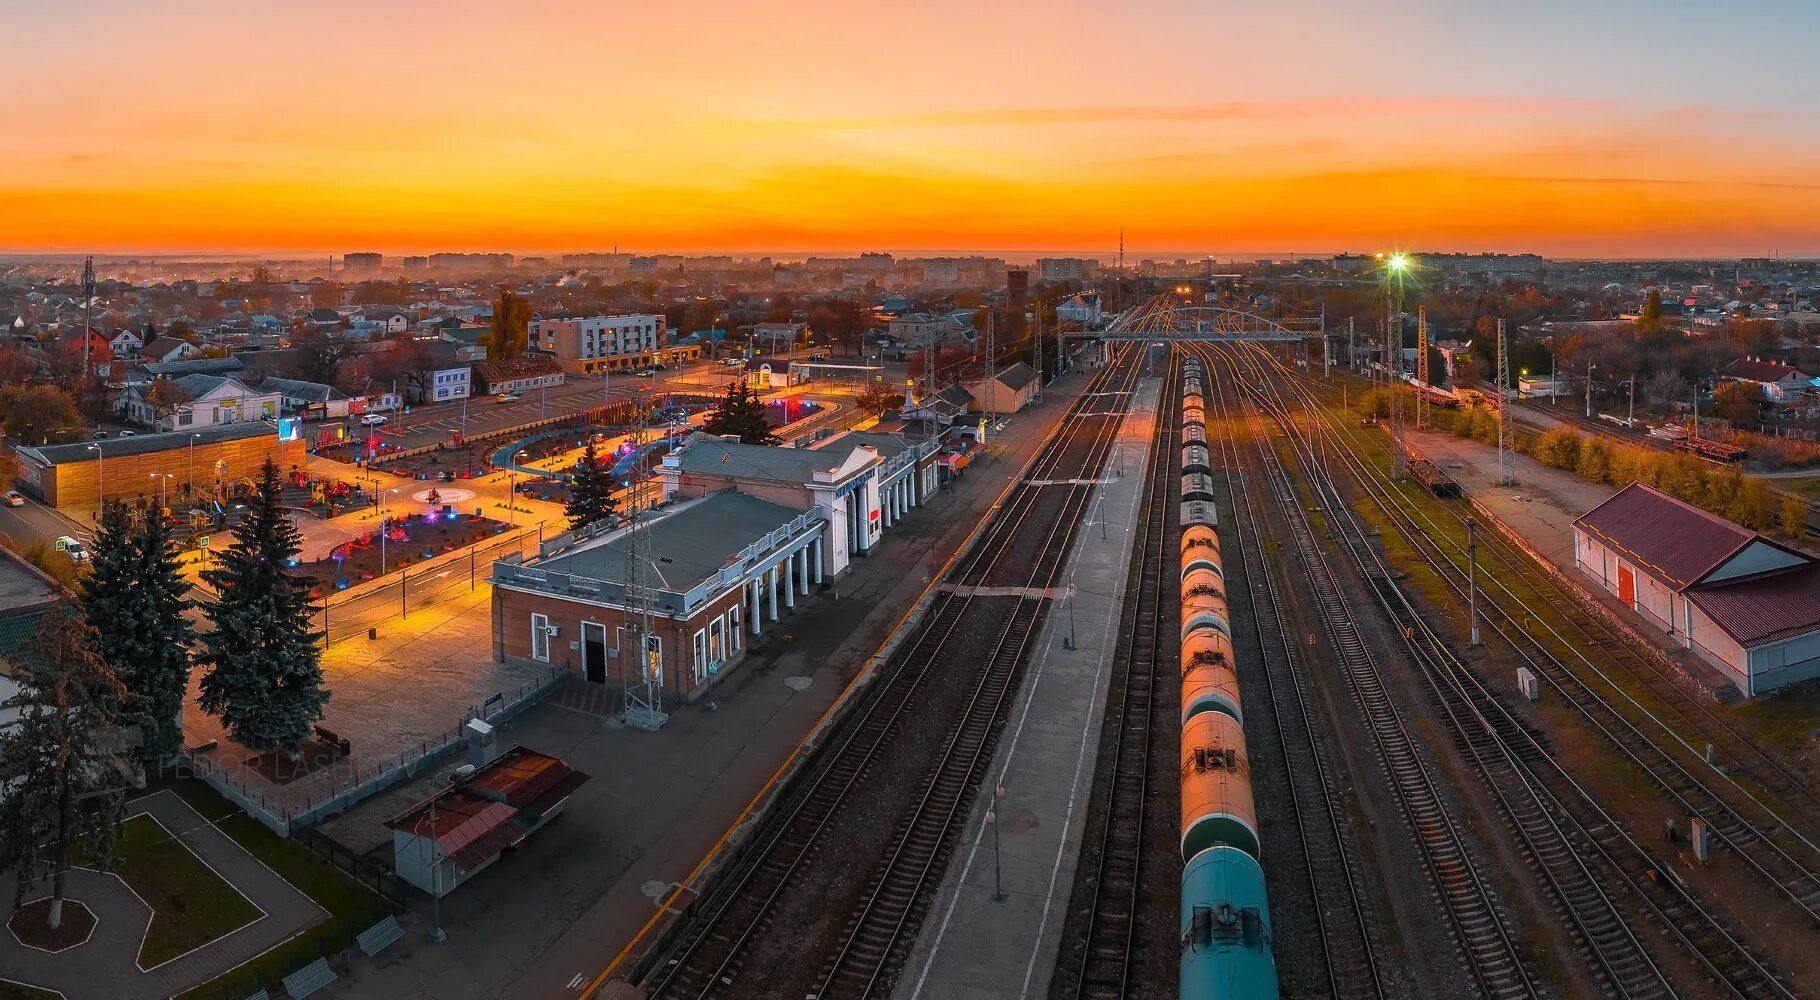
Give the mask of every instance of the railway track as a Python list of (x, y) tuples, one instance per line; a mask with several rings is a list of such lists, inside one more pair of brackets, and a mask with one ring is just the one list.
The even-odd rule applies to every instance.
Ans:
[[(1320, 964), (1328, 996), (1348, 998), (1385, 996), (1372, 927), (1357, 874), (1367, 853), (1357, 842), (1340, 790), (1344, 780), (1315, 729), (1315, 714), (1303, 675), (1304, 665), (1284, 619), (1282, 594), (1263, 547), (1266, 534), (1259, 517), (1260, 504), (1240, 471), (1249, 468), (1229, 419), (1218, 439), (1229, 500), (1228, 523), (1247, 583), (1244, 591), (1261, 654), (1256, 661), (1265, 678), (1266, 706), (1274, 743), (1283, 760), (1288, 789), (1289, 817), (1295, 828), (1301, 875), (1305, 875), (1304, 906), (1316, 921), (1313, 943), (1321, 952)], [(1231, 412), (1223, 384), (1215, 383), (1212, 394), (1223, 411)], [(1283, 866), (1270, 869), (1278, 887), (1289, 880)], [(1249, 728), (1262, 725), (1254, 718)]]
[[(1445, 802), (1397, 707), (1324, 549), (1317, 543), (1306, 510), (1278, 456), (1267, 445), (1259, 444), (1257, 450), (1279, 509), (1297, 512), (1287, 518), (1293, 546), (1307, 570), (1311, 589), (1333, 649), (1364, 717), (1373, 745), (1423, 857), (1427, 871), (1462, 950), (1467, 969), (1486, 996), (1497, 998), (1537, 996), (1536, 988), (1487, 878), (1467, 848), (1466, 839)], [(1227, 381), (1224, 355), (1210, 352), (1210, 374), (1216, 385)]]
[[(1591, 950), (1605, 974), (1600, 984), (1620, 996), (1655, 996), (1674, 989), (1618, 914), (1612, 897), (1580, 859), (1581, 854), (1603, 860), (1619, 886), (1636, 899), (1697, 964), (1732, 995), (1743, 997), (1787, 997), (1795, 995), (1767, 964), (1739, 940), (1673, 878), (1671, 870), (1631, 837), (1451, 651), (1390, 580), (1393, 573), (1369, 542), (1330, 476), (1319, 475), (1327, 508), (1342, 513), (1338, 520), (1352, 527), (1345, 538), (1355, 560), (1371, 578), (1379, 600), (1397, 622), (1423, 666), (1425, 679), (1455, 727), (1455, 734), (1491, 783), (1504, 811), (1528, 842), (1527, 855), (1548, 876), (1552, 891), (1575, 921), (1580, 942)], [(1411, 519), (1397, 520), (1392, 512), (1401, 510), (1390, 484), (1346, 447), (1324, 447), (1331, 428), (1311, 409), (1313, 432), (1323, 444), (1304, 443), (1311, 468), (1352, 467), (1369, 497), (1393, 518), (1400, 533), (1458, 590), (1462, 581), (1448, 576), (1445, 555)], [(1521, 651), (1510, 632), (1522, 626), (1506, 616), (1490, 627)], [(1499, 788), (1534, 788), (1529, 802)], [(1305, 390), (1290, 372), (1289, 384)], [(1550, 787), (1565, 791), (1556, 798)]]
[[(1048, 604), (1042, 595), (1055, 581), (1092, 488), (1078, 481), (1095, 476), (1106, 459), (1119, 418), (1105, 416), (1107, 393), (1128, 393), (1138, 374), (1129, 356), (1101, 372), (1063, 420), (1052, 442), (1005, 501), (950, 579), (982, 579), (991, 569), (1027, 560), (1024, 597), (986, 596), (971, 588), (945, 588), (938, 594), (926, 620), (874, 684), (875, 691), (829, 737), (728, 867), (695, 905), (667, 949), (645, 964), (644, 985), (649, 996), (734, 996), (798, 990), (824, 998), (875, 995), (888, 986), (928, 901), (931, 877), (938, 879), (973, 790), (983, 777), (1027, 649)], [(845, 924), (810, 941), (791, 933), (782, 941), (766, 939), (780, 913), (805, 911), (827, 918), (829, 905), (849, 910)], [(869, 783), (877, 783), (893, 807), (896, 816), (858, 815), (849, 805)], [(1045, 490), (1066, 490), (1065, 516), (1037, 521), (1028, 517)], [(909, 740), (905, 735), (931, 722), (931, 703), (940, 703), (945, 727), (935, 741)], [(821, 873), (815, 861), (834, 852), (849, 860), (848, 871)], [(853, 877), (854, 865), (869, 869), (858, 892), (843, 891), (837, 880)], [(750, 968), (763, 940), (764, 969)], [(893, 785), (903, 785), (911, 796), (895, 796)], [(992, 637), (976, 646), (981, 627)], [(880, 840), (879, 823), (891, 827)]]
[[(1169, 850), (1154, 857), (1155, 794), (1167, 793), (1150, 782), (1158, 751), (1165, 762), (1174, 760), (1176, 716), (1168, 689), (1175, 676), (1174, 665), (1177, 595), (1173, 586), (1179, 565), (1170, 528), (1177, 474), (1179, 380), (1173, 353), (1166, 368), (1145, 480), (1138, 547), (1127, 586), (1124, 637), (1109, 690), (1100, 751), (1106, 775), (1094, 793), (1098, 809), (1083, 840), (1080, 857), (1086, 882), (1077, 877), (1074, 900), (1085, 903), (1083, 919), (1071, 919), (1065, 925), (1051, 997), (1122, 998), (1132, 991), (1140, 908), (1160, 897), (1168, 903), (1169, 923), (1174, 924), (1181, 869), (1173, 835), (1162, 838)], [(1166, 809), (1160, 812), (1173, 832), (1174, 814)], [(1157, 739), (1168, 741), (1168, 748), (1155, 748)]]
[[(1718, 839), (1796, 908), (1800, 915), (1820, 928), (1820, 876), (1805, 859), (1817, 856), (1813, 840), (1755, 798), (1749, 800), (1757, 815), (1746, 816), (1730, 795), (1746, 793), (1699, 758), (1683, 738), (1644, 709), (1641, 724), (1618, 706), (1622, 691), (1609, 698), (1565, 662), (1531, 623), (1541, 618), (1493, 574), (1480, 595), (1480, 605), (1523, 658), (1567, 702), (1689, 814), (1706, 819)], [(1466, 554), (1439, 541), (1451, 535), (1407, 502), (1377, 472), (1344, 447), (1335, 456), (1353, 469), (1371, 497), (1451, 588), (1462, 599), (1466, 586)], [(1785, 784), (1801, 785), (1800, 778), (1784, 770), (1769, 772)], [(1667, 736), (1664, 742), (1642, 726), (1647, 725)], [(1734, 745), (1747, 741), (1733, 731)], [(1549, 637), (1566, 642), (1550, 628)]]

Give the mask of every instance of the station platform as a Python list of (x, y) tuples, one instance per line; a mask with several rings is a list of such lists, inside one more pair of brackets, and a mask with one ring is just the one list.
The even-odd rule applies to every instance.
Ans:
[[(900, 1000), (1047, 997), (1086, 821), (1109, 680), (1117, 650), (1135, 527), (1140, 515), (1143, 472), (1161, 398), (1161, 382), (1147, 378), (1140, 383), (1106, 467), (1124, 472), (1104, 477), (1069, 559), (1062, 596), (1048, 613), (986, 781), (973, 804), (969, 822), (894, 993)], [(996, 825), (984, 821), (999, 786)], [(1002, 900), (994, 900), (995, 886), (1002, 886)], [(1074, 650), (1063, 647), (1072, 635)]]

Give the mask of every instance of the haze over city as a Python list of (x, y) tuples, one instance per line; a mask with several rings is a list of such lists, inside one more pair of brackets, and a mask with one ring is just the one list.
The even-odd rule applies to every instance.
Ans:
[(1149, 0), (1124, 5), (936, 2), (896, 8), (841, 4), (345, 3), (252, 6), (188, 1), (174, 3), (6, 4), (10, 85), (0, 97), (0, 250), (335, 252), (352, 245), (388, 252), (607, 250), (768, 252), (973, 249), (1109, 252), (1121, 227), (1136, 250), (1251, 254), (1409, 246), (1440, 250), (1523, 250), (1558, 256), (1731, 255), (1820, 252), (1820, 105), (1807, 67), (1820, 6), (1785, 0), (1725, 14), (1688, 2), (1392, 3), (1219, 4)]

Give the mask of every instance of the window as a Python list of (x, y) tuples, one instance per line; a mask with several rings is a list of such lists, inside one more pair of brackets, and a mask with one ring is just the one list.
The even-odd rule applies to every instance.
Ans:
[(709, 677), (708, 669), (709, 659), (707, 653), (707, 645), (706, 634), (704, 630), (696, 630), (693, 636), (693, 678), (696, 683), (701, 683)]
[(708, 653), (710, 660), (716, 661), (724, 659), (726, 655), (724, 634), (725, 624), (723, 617), (716, 617), (710, 621), (708, 632)]
[(729, 652), (739, 652), (741, 645), (743, 632), (741, 625), (742, 606), (736, 603), (727, 610)]
[(549, 620), (546, 614), (534, 613), (531, 616), (531, 639), (530, 646), (532, 659), (545, 662), (549, 661)]

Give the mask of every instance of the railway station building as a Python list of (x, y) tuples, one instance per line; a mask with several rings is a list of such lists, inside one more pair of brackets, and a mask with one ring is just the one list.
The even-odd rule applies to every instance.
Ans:
[(1820, 560), (1641, 484), (1632, 484), (1577, 519), (1574, 524), (1575, 566), (1623, 603), (1723, 674), (1743, 695), (1752, 696), (1820, 675)]
[[(656, 637), (656, 660), (665, 701), (692, 700), (704, 693), (710, 680), (736, 666), (752, 643), (828, 577), (824, 540), (830, 524), (816, 514), (724, 487), (706, 495), (683, 498), (645, 514), (642, 560), (637, 575)], [(560, 536), (533, 559), (505, 558), (493, 566), (492, 623), (495, 661), (561, 665), (575, 671), (583, 682), (622, 688), (639, 679), (639, 661), (627, 638), (643, 613), (629, 588), (635, 547), (631, 527), (617, 526), (609, 530)]]

